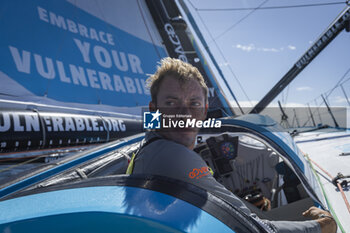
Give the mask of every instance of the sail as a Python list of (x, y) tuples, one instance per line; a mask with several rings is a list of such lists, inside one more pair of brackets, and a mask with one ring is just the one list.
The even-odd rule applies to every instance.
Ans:
[[(1, 34), (0, 41), (0, 152), (16, 150), (79, 145), (87, 143), (101, 143), (141, 132), (142, 109), (146, 109), (151, 98), (146, 82), (149, 75), (154, 73), (161, 59), (168, 56), (180, 59), (197, 67), (202, 74), (209, 88), (208, 94), (210, 108), (223, 110), (227, 115), (233, 115), (230, 105), (218, 84), (199, 46), (182, 16), (175, 2), (125, 0), (111, 1), (79, 0), (53, 1), (37, 0), (33, 1), (3, 0), (0, 6), (0, 30)], [(222, 116), (221, 112), (216, 117)]]
[(157, 62), (163, 57), (167, 56), (167, 52), (163, 46), (144, 2), (138, 1), (48, 1), (41, 0), (33, 1), (4, 0), (0, 7), (1, 14), (0, 29), (2, 35), (0, 39), (0, 77), (1, 83), (0, 90), (1, 98), (14, 100), (65, 106), (77, 106), (94, 109), (102, 109), (102, 106), (110, 106), (110, 110), (129, 112), (122, 107), (147, 106), (151, 96), (146, 86), (147, 75), (155, 71)]
[[(174, 18), (182, 16), (174, 3), (164, 7), (162, 1), (90, 1), (50, 1), (38, 0), (34, 1), (4, 0), (0, 7), (1, 14), (0, 27), (1, 34), (6, 36), (0, 37), (0, 78), (1, 82), (0, 91), (1, 107), (14, 107), (13, 103), (24, 102), (98, 110), (103, 110), (140, 115), (140, 106), (147, 106), (150, 99), (150, 93), (146, 86), (146, 80), (149, 74), (153, 74), (160, 59), (167, 56), (179, 58), (196, 66), (204, 76), (209, 87), (209, 101), (212, 107), (227, 108), (229, 105), (210, 71), (205, 59), (201, 54), (196, 43), (186, 29), (186, 22), (183, 22), (184, 29)], [(158, 20), (162, 17), (168, 21)]]

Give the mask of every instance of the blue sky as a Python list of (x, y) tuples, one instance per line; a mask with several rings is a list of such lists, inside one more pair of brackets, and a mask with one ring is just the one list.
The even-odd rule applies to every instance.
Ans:
[[(259, 6), (264, 0), (222, 0), (218, 1), (206, 0), (186, 0), (187, 4), (208, 43), (210, 48), (237, 98), (244, 106), (250, 106), (260, 100), (270, 89), (294, 64), (346, 6), (345, 4), (312, 7), (262, 10), (256, 10), (248, 17), (231, 29), (227, 30), (243, 17), (247, 15), (252, 10), (240, 11), (198, 11), (194, 7), (199, 9), (232, 8), (246, 8)], [(350, 67), (350, 33), (344, 31), (325, 48), (307, 68), (302, 71), (283, 93), (274, 100), (275, 104), (279, 100), (290, 105), (320, 104), (322, 99), (320, 95), (332, 89)], [(338, 2), (330, 0), (305, 1), (297, 0), (290, 1), (284, 0), (270, 0), (264, 3), (263, 7)], [(328, 98), (331, 105), (342, 106), (348, 105), (341, 89), (337, 87)], [(237, 81), (233, 76), (228, 66), (229, 64), (248, 96), (244, 94)], [(350, 79), (343, 86), (350, 98)], [(221, 56), (218, 46), (224, 55), (225, 59)], [(214, 36), (216, 43), (211, 40)], [(344, 80), (350, 77), (349, 73)]]

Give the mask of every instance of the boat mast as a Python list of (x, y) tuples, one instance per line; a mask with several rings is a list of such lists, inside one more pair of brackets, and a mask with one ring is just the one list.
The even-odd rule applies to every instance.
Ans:
[(281, 79), (260, 101), (249, 113), (259, 113), (265, 109), (275, 97), (281, 93), (286, 86), (288, 86), (291, 81), (310, 63), (341, 31), (345, 29), (348, 33), (350, 30), (350, 7), (348, 2), (348, 5), (342, 12), (325, 31), (316, 41)]
[(229, 116), (235, 115), (234, 111), (219, 85), (210, 68), (207, 64), (207, 62), (200, 50), (198, 45), (194, 38), (193, 34), (187, 29), (187, 24), (183, 19), (180, 11), (175, 1), (151, 0), (145, 0), (160, 35), (163, 40), (164, 45), (170, 57), (177, 58), (189, 63), (198, 68), (200, 72), (203, 76), (207, 84), (211, 94), (209, 97), (209, 106), (210, 110), (219, 109), (225, 114)]

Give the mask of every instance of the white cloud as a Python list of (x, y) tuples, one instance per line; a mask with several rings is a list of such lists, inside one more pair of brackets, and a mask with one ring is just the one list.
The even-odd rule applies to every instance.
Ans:
[(310, 91), (314, 89), (308, 86), (300, 86), (302, 87), (297, 87), (296, 90), (299, 91)]
[(296, 50), (296, 47), (292, 45), (288, 45), (288, 49), (292, 50)]
[(236, 47), (237, 48), (247, 52), (249, 52), (253, 50), (255, 50), (255, 45), (253, 44), (245, 45), (237, 44)]
[(281, 50), (280, 49), (272, 48), (258, 48), (257, 51), (268, 52), (280, 52)]
[(227, 62), (223, 63), (219, 63), (219, 65), (220, 67), (225, 66), (229, 66), (229, 63)]
[[(234, 45), (236, 46), (232, 46), (235, 48), (243, 50), (241, 51), (249, 52), (253, 51), (266, 52), (275, 52), (273, 53), (284, 51), (285, 49), (285, 47), (275, 48), (261, 47), (257, 47), (253, 44), (246, 45), (238, 44)], [(292, 45), (288, 45), (287, 48), (290, 50), (295, 50), (296, 48), (296, 47)]]

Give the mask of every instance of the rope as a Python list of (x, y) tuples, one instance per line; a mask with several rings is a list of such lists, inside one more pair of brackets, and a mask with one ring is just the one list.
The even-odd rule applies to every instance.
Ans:
[(348, 69), (343, 75), (333, 88), (328, 91), (327, 90), (326, 96), (329, 97), (334, 90), (338, 87), (340, 86), (338, 85), (345, 83), (348, 79), (343, 82), (342, 82), (345, 77), (346, 79), (347, 74), (350, 72), (350, 68), (348, 68)]
[[(337, 186), (339, 189), (346, 205), (347, 209), (350, 215), (350, 205), (346, 197), (342, 187), (341, 186), (337, 181)], [(331, 175), (325, 170), (323, 168), (310, 158), (308, 159), (313, 163), (326, 174), (333, 180), (335, 178)]]
[[(349, 5), (350, 1), (348, 0), (347, 1), (337, 2), (320, 3), (312, 4), (293, 5), (279, 6), (260, 7), (258, 10), (263, 10), (280, 9), (295, 8), (308, 7), (312, 7), (325, 6), (334, 5), (345, 4)], [(239, 11), (250, 10), (254, 10), (257, 8), (250, 7), (246, 7), (244, 8), (213, 8), (195, 8), (196, 11)]]
[[(228, 28), (223, 32), (214, 38), (213, 41), (217, 40), (229, 31), (236, 27), (238, 25), (252, 14), (257, 10), (261, 8), (264, 4), (268, 2), (270, 0), (266, 0), (260, 4), (256, 7), (251, 10), (251, 11), (241, 18), (236, 22)], [(210, 41), (209, 43), (211, 43)]]
[(14, 168), (30, 163), (39, 159), (42, 157), (47, 156), (45, 155), (43, 156), (39, 156), (34, 158), (18, 164), (10, 166), (6, 168), (0, 170), (0, 174), (1, 173), (3, 172), (11, 169)]
[(314, 161), (310, 158), (308, 157), (309, 160), (313, 163), (326, 174), (333, 180), (333, 179), (332, 175), (325, 170), (321, 167), (319, 166), (321, 165), (319, 165)]
[(302, 152), (304, 156), (307, 160), (310, 165), (311, 168), (319, 183), (322, 190), (322, 192), (326, 201), (327, 205), (335, 220), (342, 233), (346, 233), (346, 232), (340, 222), (329, 200), (328, 199), (327, 195), (324, 189), (323, 184), (322, 184), (319, 176), (313, 166), (311, 160), (308, 155), (303, 152)]
[[(252, 13), (255, 11), (253, 9), (253, 11), (249, 13), (244, 17), (242, 18), (222, 34), (215, 38), (214, 37), (207, 26), (205, 22), (199, 13), (198, 11), (197, 14), (204, 27), (212, 40), (210, 43), (214, 42), (215, 45), (217, 49), (222, 57), (225, 64), (228, 64), (228, 68), (234, 79), (235, 79), (246, 98), (252, 106), (254, 106), (253, 105), (250, 98), (248, 96), (240, 81), (239, 80), (232, 67), (226, 58), (224, 54), (220, 48), (217, 42), (217, 39), (227, 32), (229, 30), (236, 26), (240, 23)], [(234, 95), (233, 97), (235, 100), (242, 113), (243, 115), (244, 113)], [(265, 2), (264, 2), (258, 6), (258, 8), (262, 5), (268, 1), (270, 0), (265, 0)], [(227, 84), (227, 88), (230, 90), (232, 89)], [(195, 6), (189, 1), (193, 8), (195, 8)], [(225, 78), (223, 76), (223, 78), (225, 82)]]

